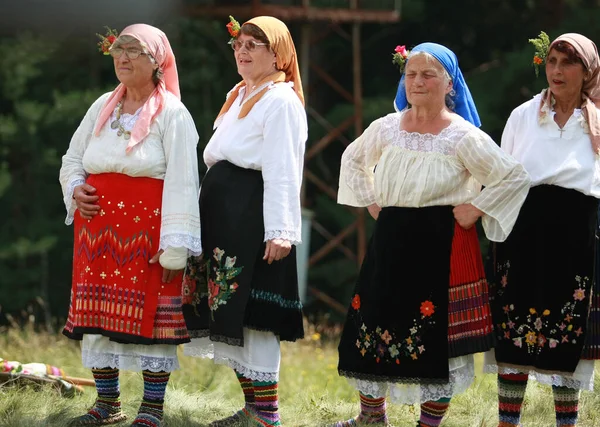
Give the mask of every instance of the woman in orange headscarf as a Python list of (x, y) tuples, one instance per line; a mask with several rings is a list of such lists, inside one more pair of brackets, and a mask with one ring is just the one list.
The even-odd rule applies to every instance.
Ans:
[(536, 65), (545, 62), (546, 77), (549, 87), (513, 111), (505, 127), (501, 147), (522, 163), (532, 179), (532, 186), (511, 235), (505, 242), (496, 244), (494, 258), (497, 277), (492, 304), (497, 340), (495, 351), (486, 355), (486, 372), (498, 372), (500, 427), (519, 426), (522, 404), (529, 376), (553, 387), (557, 426), (576, 426), (580, 390), (592, 390), (594, 381), (594, 359), (600, 359), (600, 296), (592, 288), (594, 281), (594, 256), (598, 201), (600, 195), (600, 111), (595, 104), (600, 98), (600, 60), (596, 46), (591, 40), (579, 34), (570, 33), (560, 36), (534, 58)]
[(200, 202), (201, 221), (203, 229), (202, 240), (208, 272), (208, 289), (194, 288), (190, 277), (184, 284), (184, 293), (189, 295), (189, 305), (183, 308), (193, 341), (185, 346), (185, 354), (213, 358), (216, 363), (226, 364), (235, 370), (246, 399), (245, 407), (229, 418), (214, 422), (211, 426), (232, 425), (239, 420), (250, 419), (253, 425), (280, 426), (277, 395), (280, 359), (279, 340), (293, 341), (303, 336), (302, 311), (298, 293), (295, 245), (301, 242), (300, 193), (307, 128), (307, 123), (295, 48), (289, 31), (284, 23), (272, 17), (256, 17), (240, 26), (234, 20), (229, 24), (237, 70), (244, 80), (233, 88), (215, 122), (216, 129), (204, 152), (204, 160), (209, 169), (202, 183)]
[(98, 392), (96, 403), (88, 413), (74, 420), (71, 425), (102, 425), (120, 423), (125, 417), (121, 410), (119, 386), (119, 370), (124, 369), (144, 372), (144, 397), (134, 426), (161, 426), (165, 391), (171, 370), (178, 369), (176, 346), (189, 341), (181, 306), (181, 276), (188, 254), (201, 254), (199, 214), (197, 199), (199, 187), (196, 148), (198, 137), (193, 120), (181, 101), (175, 58), (166, 35), (159, 29), (141, 23), (126, 27), (119, 36), (111, 34), (103, 42), (104, 51), (113, 57), (115, 71), (120, 84), (114, 91), (103, 95), (91, 106), (73, 137), (61, 164), (60, 177), (67, 213), (67, 225), (74, 221), (75, 233), (71, 304), (64, 334), (73, 339), (82, 340), (83, 365), (92, 369)]

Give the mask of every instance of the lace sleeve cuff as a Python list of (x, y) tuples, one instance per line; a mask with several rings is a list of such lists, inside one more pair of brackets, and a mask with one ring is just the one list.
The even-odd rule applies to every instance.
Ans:
[(73, 199), (74, 188), (80, 185), (85, 184), (85, 179), (80, 177), (72, 180), (69, 184), (66, 190), (64, 195), (64, 199), (65, 207), (67, 211), (67, 215), (65, 221), (65, 225), (70, 225), (73, 223), (75, 210), (76, 210), (76, 205)]
[(293, 245), (297, 245), (302, 243), (301, 237), (301, 233), (299, 231), (281, 230), (273, 230), (269, 231), (265, 231), (264, 240), (265, 242), (276, 239), (281, 239), (290, 241)]
[(160, 241), (159, 250), (163, 250), (168, 247), (179, 248), (184, 247), (188, 249), (190, 253), (189, 256), (199, 256), (202, 252), (201, 238), (187, 234), (168, 234), (166, 235), (161, 235)]

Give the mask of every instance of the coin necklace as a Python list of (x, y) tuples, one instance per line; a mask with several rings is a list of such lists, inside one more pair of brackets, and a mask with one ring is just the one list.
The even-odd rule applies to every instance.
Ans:
[(117, 134), (117, 136), (124, 136), (124, 140), (129, 140), (131, 137), (131, 132), (126, 130), (125, 129), (122, 124), (120, 118), (121, 120), (122, 111), (123, 107), (123, 103), (120, 101), (117, 106), (116, 117), (116, 118), (110, 125), (112, 129), (118, 129)]

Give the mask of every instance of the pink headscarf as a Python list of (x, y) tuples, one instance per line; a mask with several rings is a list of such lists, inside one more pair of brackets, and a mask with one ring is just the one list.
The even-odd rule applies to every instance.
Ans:
[[(582, 111), (587, 121), (590, 131), (590, 137), (593, 149), (595, 154), (600, 154), (600, 118), (595, 106), (600, 106), (600, 60), (597, 48), (594, 42), (582, 35), (575, 33), (568, 33), (562, 35), (557, 38), (550, 44), (549, 51), (559, 42), (566, 42), (572, 46), (583, 63), (588, 73), (583, 83), (582, 92)], [(542, 99), (541, 108), (546, 103), (551, 106), (551, 91), (547, 89)]]
[[(167, 37), (164, 32), (152, 26), (144, 24), (136, 24), (126, 27), (118, 36), (128, 35), (137, 39), (156, 61), (163, 75), (153, 92), (143, 105), (140, 115), (133, 128), (126, 152), (130, 152), (133, 147), (140, 142), (148, 135), (151, 123), (160, 113), (165, 105), (167, 92), (173, 93), (180, 100), (180, 94), (178, 76), (174, 54)], [(98, 136), (102, 128), (107, 121), (119, 102), (123, 97), (127, 89), (125, 85), (119, 84), (107, 100), (100, 113), (95, 129), (95, 134)]]

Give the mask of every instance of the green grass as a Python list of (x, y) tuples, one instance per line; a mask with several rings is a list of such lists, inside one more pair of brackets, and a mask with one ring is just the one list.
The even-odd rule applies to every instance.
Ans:
[[(313, 333), (304, 340), (293, 344), (284, 342), (280, 388), (280, 408), (284, 426), (323, 426), (330, 422), (348, 418), (355, 415), (358, 409), (357, 393), (336, 372), (337, 352), (334, 344), (323, 342), (318, 334)], [(229, 415), (243, 405), (242, 394), (232, 369), (222, 366), (215, 366), (209, 361), (180, 356), (182, 369), (174, 373), (168, 387), (166, 405), (166, 422), (169, 427), (204, 426), (216, 419)], [(69, 399), (60, 397), (53, 389), (35, 390), (29, 387), (20, 389), (3, 386), (0, 390), (0, 427), (53, 427), (66, 426), (69, 419), (85, 412), (94, 401), (95, 393), (93, 388), (86, 388), (85, 394)], [(22, 330), (11, 329), (0, 332), (0, 357), (23, 362), (42, 362), (61, 367), (71, 376), (92, 378), (90, 372), (81, 366), (79, 345), (59, 335), (34, 333), (30, 327)], [(496, 376), (479, 374), (475, 382), (468, 391), (453, 399), (448, 415), (442, 427), (497, 427)], [(550, 427), (555, 425), (551, 388), (531, 382), (528, 388), (522, 421), (525, 427)], [(139, 373), (123, 372), (121, 378), (122, 401), (131, 421), (135, 415), (142, 396), (142, 379)], [(587, 392), (582, 395), (579, 427), (600, 427), (600, 394)], [(390, 405), (389, 413), (392, 424), (397, 427), (413, 427), (418, 417), (418, 407)], [(596, 389), (600, 391), (600, 371), (596, 371)], [(481, 372), (479, 356), (477, 372)], [(122, 422), (121, 427), (130, 426)]]

